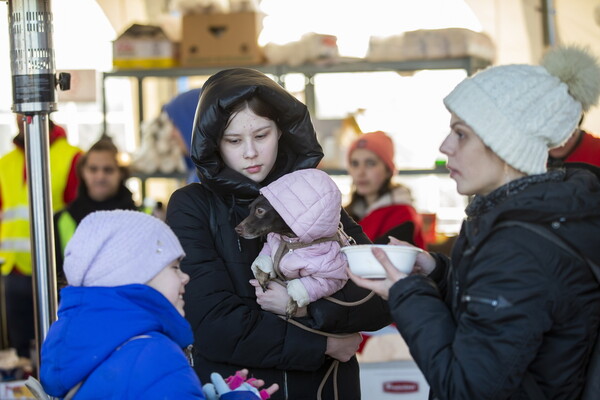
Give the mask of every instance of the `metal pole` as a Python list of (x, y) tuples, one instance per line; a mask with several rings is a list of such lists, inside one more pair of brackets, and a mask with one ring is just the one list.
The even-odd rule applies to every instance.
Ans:
[(52, 39), (52, 20), (50, 0), (9, 0), (8, 7), (10, 53), (12, 76), (13, 103), (12, 111), (24, 115), (25, 152), (27, 173), (32, 270), (34, 300), (36, 345), (33, 363), (39, 368), (39, 358), (41, 346), (52, 322), (56, 319), (56, 282), (54, 248), (49, 152), (49, 130), (48, 117), (49, 113), (56, 110), (56, 87), (59, 81), (55, 76), (54, 54)]
[(25, 138), (26, 160), (28, 175), (30, 234), (33, 270), (34, 304), (37, 316), (36, 321), (36, 331), (37, 357), (50, 326), (56, 320), (56, 295), (57, 289), (56, 282), (53, 219), (51, 191), (51, 183), (49, 171), (49, 127), (47, 114), (35, 114), (30, 118), (32, 122), (25, 124)]

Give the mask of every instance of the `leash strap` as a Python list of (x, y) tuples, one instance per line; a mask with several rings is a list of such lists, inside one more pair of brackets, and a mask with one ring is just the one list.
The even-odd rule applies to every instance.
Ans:
[[(282, 240), (275, 254), (273, 262), (274, 266), (274, 271), (279, 279), (274, 281), (283, 286), (286, 286), (285, 282), (285, 278), (281, 273), (279, 266), (281, 260), (285, 253), (298, 249), (308, 247), (315, 244), (334, 241), (339, 243), (341, 247), (351, 244), (356, 244), (355, 240), (344, 233), (340, 222), (340, 227), (334, 235), (327, 237), (320, 238), (308, 243), (303, 243), (299, 242), (291, 243)], [(317, 391), (317, 400), (321, 400), (323, 389), (329, 377), (333, 372), (333, 381), (334, 399), (338, 400), (339, 396), (338, 391), (338, 380), (339, 360), (334, 359), (322, 380)], [(295, 320), (279, 315), (279, 317), (289, 323), (309, 332), (323, 336), (335, 338), (347, 338), (353, 334), (336, 334), (325, 332), (311, 328)], [(372, 291), (362, 299), (352, 302), (345, 302), (329, 296), (324, 298), (329, 301), (342, 306), (357, 306), (366, 302), (376, 294)]]
[(334, 241), (340, 243), (341, 246), (343, 246), (343, 242), (338, 231), (334, 235), (327, 237), (320, 238), (308, 243), (296, 242), (291, 243), (281, 240), (280, 244), (273, 258), (273, 267), (277, 277), (282, 280), (287, 279), (283, 275), (280, 270), (280, 262), (283, 257), (288, 251), (292, 251), (303, 248), (309, 247), (313, 245), (328, 242)]

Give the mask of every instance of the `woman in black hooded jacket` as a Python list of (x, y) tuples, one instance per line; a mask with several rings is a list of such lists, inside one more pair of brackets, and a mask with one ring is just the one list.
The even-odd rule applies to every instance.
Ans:
[[(359, 331), (380, 329), (391, 321), (386, 304), (376, 296), (356, 307), (341, 306), (327, 300), (319, 300), (300, 312), (297, 320), (308, 327), (329, 333), (348, 334), (341, 338), (327, 337), (301, 328), (286, 321), (271, 311), (277, 310), (268, 304), (287, 302), (278, 298), (276, 284), (265, 293), (249, 283), (253, 278), (250, 267), (263, 245), (262, 239), (245, 240), (237, 235), (233, 228), (249, 214), (248, 204), (258, 196), (261, 187), (292, 171), (316, 167), (323, 155), (306, 107), (266, 75), (252, 69), (236, 68), (222, 71), (209, 78), (203, 87), (195, 119), (191, 153), (201, 182), (188, 185), (174, 192), (167, 207), (167, 222), (179, 238), (186, 253), (180, 268), (191, 277), (185, 293), (186, 315), (195, 334), (194, 366), (202, 381), (208, 382), (210, 373), (215, 371), (227, 376), (242, 368), (248, 368), (251, 375), (281, 386), (274, 399), (315, 400), (322, 384), (322, 399), (333, 399), (336, 389), (340, 400), (360, 399), (359, 365), (353, 354), (360, 342)], [(257, 161), (262, 155), (243, 153), (237, 160), (228, 158), (246, 144), (245, 140), (249, 137), (254, 147), (272, 139), (275, 134), (275, 153)], [(370, 293), (350, 282), (333, 297), (346, 302), (360, 301)], [(359, 226), (342, 211), (341, 217), (345, 232), (359, 243), (369, 243)], [(273, 130), (238, 125), (237, 115), (247, 115), (249, 110), (262, 123), (273, 123)], [(336, 357), (341, 361), (338, 371), (328, 372)], [(338, 388), (334, 388), (334, 375), (337, 375)]]
[[(438, 254), (419, 253), (414, 273), (408, 276), (394, 269), (383, 254), (376, 255), (386, 267), (389, 279), (376, 281), (350, 276), (354, 281), (388, 299), (394, 321), (431, 388), (431, 398), (442, 400), (502, 399), (521, 400), (580, 400), (585, 382), (597, 382), (598, 377), (586, 372), (600, 326), (600, 283), (595, 277), (588, 260), (600, 265), (600, 174), (573, 167), (545, 171), (548, 149), (563, 144), (576, 128), (582, 111), (597, 102), (600, 91), (600, 66), (590, 54), (576, 47), (556, 48), (545, 56), (543, 66), (519, 65), (496, 66), (480, 72), (460, 83), (443, 101), (451, 114), (451, 131), (439, 149), (448, 156), (447, 166), (460, 194), (474, 196), (466, 210), (467, 215), (450, 259)], [(563, 249), (561, 244), (568, 244), (573, 251)]]

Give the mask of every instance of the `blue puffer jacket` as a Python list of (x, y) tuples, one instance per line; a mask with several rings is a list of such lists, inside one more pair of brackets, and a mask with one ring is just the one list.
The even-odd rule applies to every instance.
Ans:
[(79, 382), (84, 381), (74, 399), (204, 399), (198, 377), (190, 366), (182, 349), (192, 343), (193, 337), (189, 324), (161, 293), (146, 285), (134, 284), (117, 287), (67, 287), (62, 290), (58, 319), (51, 327), (42, 348), (41, 359), (41, 382), (49, 395), (62, 397)]

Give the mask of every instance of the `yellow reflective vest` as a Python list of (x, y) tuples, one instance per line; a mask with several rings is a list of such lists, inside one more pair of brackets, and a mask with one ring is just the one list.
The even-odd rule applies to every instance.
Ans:
[[(24, 179), (25, 154), (22, 149), (16, 148), (0, 159), (0, 187), (2, 199), (2, 214), (0, 222), (0, 258), (5, 259), (1, 271), (3, 275), (7, 275), (15, 268), (24, 275), (30, 276), (32, 271), (29, 218), (28, 193), (27, 183)], [(64, 193), (73, 159), (81, 150), (69, 144), (65, 137), (59, 137), (50, 145), (50, 169), (52, 205), (53, 213), (64, 207)]]
[[(65, 255), (66, 246), (74, 234), (78, 225), (74, 218), (67, 209), (58, 212), (55, 221), (55, 239), (58, 243), (57, 246), (57, 251), (60, 251), (63, 259)], [(138, 210), (152, 216), (153, 209), (150, 207), (145, 207)]]

